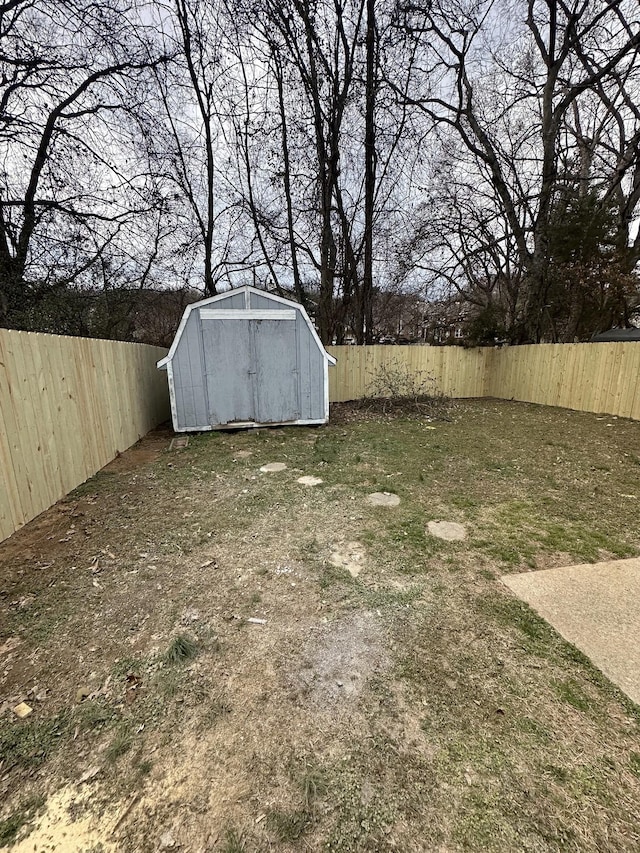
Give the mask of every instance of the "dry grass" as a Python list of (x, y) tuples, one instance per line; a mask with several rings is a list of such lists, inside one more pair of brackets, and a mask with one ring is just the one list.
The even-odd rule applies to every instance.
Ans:
[[(182, 850), (420, 851), (431, 850), (617, 851), (640, 848), (640, 713), (604, 677), (498, 582), (502, 572), (638, 553), (637, 488), (640, 460), (637, 423), (527, 405), (482, 401), (456, 405), (446, 421), (358, 419), (315, 430), (296, 429), (194, 436), (185, 451), (152, 453), (141, 465), (106, 470), (0, 547), (0, 625), (22, 644), (1, 656), (0, 684), (8, 705), (25, 698), (35, 710), (24, 722), (0, 716), (0, 826), (5, 842), (34, 828), (18, 851), (67, 833), (79, 849), (155, 851), (167, 831)], [(424, 535), (427, 521), (442, 518), (463, 522), (471, 534), (465, 542), (445, 544)], [(366, 555), (358, 578), (330, 563), (331, 552), (357, 541)], [(62, 825), (32, 806), (66, 785)], [(396, 511), (368, 506), (367, 493), (393, 491), (402, 498)], [(302, 473), (320, 475), (324, 484), (310, 489), (295, 482)], [(260, 464), (286, 461), (286, 472), (262, 476)], [(76, 705), (77, 689), (87, 686), (91, 697)], [(167, 434), (143, 441), (168, 448)]]

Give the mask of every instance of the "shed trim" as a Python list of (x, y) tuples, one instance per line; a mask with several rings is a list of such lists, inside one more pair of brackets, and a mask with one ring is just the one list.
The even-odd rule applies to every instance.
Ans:
[(295, 320), (297, 311), (294, 309), (285, 310), (279, 309), (272, 310), (266, 309), (214, 309), (200, 308), (200, 316), (202, 320), (246, 320)]
[[(240, 288), (236, 288), (187, 306), (184, 312), (172, 344), (166, 357), (157, 362), (157, 368), (166, 369), (174, 357), (179, 342), (192, 311), (201, 309), (205, 306), (224, 300), (238, 293), (244, 293), (246, 309), (244, 311), (236, 309), (228, 309), (225, 313), (229, 320), (232, 311), (237, 312), (241, 318), (246, 318), (250, 312), (249, 306), (249, 294), (254, 293), (287, 306), (292, 310), (296, 310), (300, 312), (308, 327), (313, 339), (322, 353), (325, 363), (325, 394), (328, 395), (328, 372), (326, 368), (328, 364), (335, 365), (337, 360), (327, 352), (319, 338), (317, 332), (304, 308), (300, 305), (280, 296), (261, 290), (250, 285), (246, 285)], [(267, 310), (265, 313), (275, 314)]]
[(254, 428), (259, 429), (272, 428), (288, 426), (316, 426), (327, 423), (328, 417), (324, 420), (316, 419), (300, 419), (287, 421), (273, 422), (268, 422), (246, 421), (223, 424), (208, 425), (198, 426), (194, 431), (194, 427), (183, 427), (174, 425), (174, 432), (190, 432), (220, 431), (234, 429)]

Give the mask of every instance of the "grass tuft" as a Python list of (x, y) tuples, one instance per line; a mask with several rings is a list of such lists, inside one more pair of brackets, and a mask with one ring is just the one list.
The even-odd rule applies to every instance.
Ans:
[(327, 788), (327, 782), (324, 776), (320, 771), (307, 769), (303, 775), (301, 780), (305, 809), (310, 811), (318, 799), (326, 794)]
[(221, 848), (222, 853), (242, 853), (246, 850), (244, 838), (241, 833), (232, 828), (227, 830)]
[(128, 752), (133, 745), (133, 736), (128, 723), (124, 721), (118, 728), (114, 737), (105, 752), (106, 759), (111, 763), (116, 762), (120, 757)]
[(178, 665), (183, 663), (196, 657), (199, 650), (198, 644), (188, 636), (183, 634), (178, 634), (170, 643), (164, 655), (164, 662), (170, 665)]
[(311, 813), (306, 809), (301, 809), (293, 811), (287, 811), (275, 809), (269, 812), (267, 819), (267, 826), (276, 836), (278, 840), (283, 843), (290, 843), (301, 838), (311, 825), (313, 819)]
[(84, 702), (75, 709), (74, 716), (79, 726), (84, 730), (91, 730), (102, 727), (113, 720), (117, 713), (103, 700), (89, 700)]

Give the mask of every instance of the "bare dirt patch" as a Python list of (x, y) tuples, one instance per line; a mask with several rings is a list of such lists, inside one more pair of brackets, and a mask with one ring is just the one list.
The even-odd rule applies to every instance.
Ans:
[(360, 574), (365, 564), (366, 558), (365, 550), (360, 542), (349, 542), (344, 545), (337, 547), (331, 552), (330, 561), (334, 566), (345, 569), (349, 572), (352, 577), (357, 578)]
[(34, 821), (33, 827), (29, 835), (12, 848), (13, 853), (32, 853), (37, 850), (41, 853), (52, 853), (63, 850), (71, 851), (100, 850), (106, 853), (114, 853), (118, 849), (113, 840), (113, 829), (118, 819), (118, 814), (103, 814), (99, 816), (92, 814), (88, 807), (92, 792), (86, 787), (84, 791), (69, 786), (53, 793), (47, 801), (44, 813)]
[(384, 634), (379, 619), (375, 614), (364, 611), (344, 617), (339, 620), (313, 629), (303, 651), (300, 671), (294, 677), (294, 682), (302, 691), (303, 699), (311, 702), (317, 709), (335, 712), (335, 706), (358, 697), (371, 677), (382, 672), (389, 664)]
[[(134, 471), (142, 466), (158, 461), (161, 455), (169, 449), (174, 437), (173, 431), (166, 428), (162, 428), (152, 431), (143, 441), (138, 443), (131, 448), (121, 453), (102, 470), (106, 473), (123, 473)], [(176, 450), (183, 449), (179, 446)]]

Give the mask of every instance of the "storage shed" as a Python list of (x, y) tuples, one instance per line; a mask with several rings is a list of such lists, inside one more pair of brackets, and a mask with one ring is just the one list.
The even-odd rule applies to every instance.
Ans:
[(167, 369), (173, 425), (178, 432), (289, 424), (324, 424), (329, 416), (328, 366), (335, 364), (335, 359), (325, 351), (305, 310), (298, 303), (246, 286), (192, 304), (186, 308), (168, 355), (157, 363), (158, 368)]

